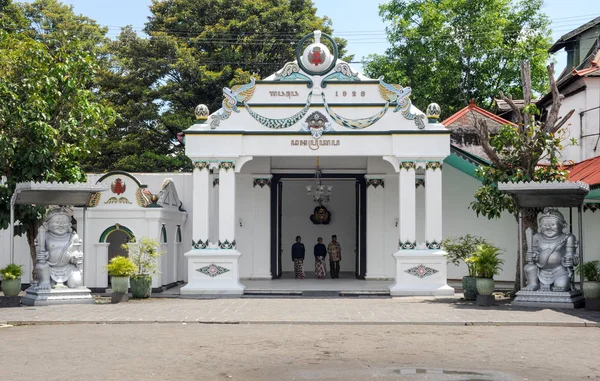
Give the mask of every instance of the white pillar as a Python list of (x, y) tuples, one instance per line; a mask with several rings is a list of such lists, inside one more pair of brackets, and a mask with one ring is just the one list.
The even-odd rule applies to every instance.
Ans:
[(209, 163), (205, 161), (194, 162), (193, 179), (193, 206), (192, 235), (192, 249), (205, 249), (208, 245), (209, 241), (210, 205), (210, 195), (211, 189)]
[(415, 178), (416, 163), (412, 161), (404, 161), (400, 162), (399, 173), (399, 239), (399, 248), (406, 250), (416, 249), (416, 201)]
[[(400, 246), (398, 252), (393, 254), (396, 261), (396, 269), (395, 282), (390, 288), (391, 296), (453, 295), (455, 290), (447, 285), (447, 268), (445, 252), (441, 250), (417, 249), (416, 240), (416, 201), (415, 176), (416, 162), (400, 162), (399, 171), (399, 187), (400, 213), (399, 224)], [(438, 204), (431, 204), (430, 210), (426, 210), (426, 214), (431, 211), (431, 217), (439, 217), (440, 227), (438, 231), (441, 235), (441, 179), (438, 187), (430, 183), (430, 178), (426, 177), (425, 184), (427, 192), (438, 192), (438, 195), (431, 195), (432, 201), (439, 196), (439, 211), (435, 215), (432, 208)], [(441, 173), (439, 169), (434, 176)], [(426, 217), (427, 222), (431, 218)]]
[[(218, 195), (218, 245), (211, 242), (208, 246), (199, 250), (193, 249), (184, 255), (188, 258), (188, 284), (180, 289), (180, 293), (187, 295), (217, 295), (221, 294), (236, 295), (242, 295), (245, 287), (239, 283), (239, 258), (241, 253), (236, 250), (235, 233), (235, 205), (236, 201), (235, 178), (235, 162), (223, 160), (218, 163), (219, 176)], [(210, 178), (207, 174), (200, 184), (206, 187), (205, 202), (206, 207), (201, 211), (202, 221), (206, 221), (206, 226), (200, 225), (205, 230), (200, 230), (208, 238), (210, 231), (209, 227), (210, 217)], [(199, 190), (194, 189), (194, 194)]]
[(425, 237), (427, 249), (439, 250), (442, 237), (442, 161), (431, 161), (426, 164), (425, 181)]
[(385, 224), (384, 218), (385, 204), (384, 199), (385, 175), (365, 175), (366, 181), (366, 192), (367, 204), (366, 219), (367, 249), (366, 279), (385, 279), (385, 256), (390, 254), (385, 252), (384, 246)]
[(253, 184), (254, 221), (252, 221), (253, 231), (253, 251), (251, 279), (272, 279), (270, 268), (271, 245), (271, 241), (270, 237), (271, 233), (271, 181), (272, 175), (254, 175)]
[(235, 162), (231, 161), (223, 161), (219, 163), (219, 225), (219, 240), (218, 244), (221, 249), (235, 249), (236, 244), (235, 239)]

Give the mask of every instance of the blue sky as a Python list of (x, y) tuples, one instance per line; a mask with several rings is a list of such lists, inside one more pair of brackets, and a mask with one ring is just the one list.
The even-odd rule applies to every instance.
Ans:
[[(379, 4), (384, 1), (362, 0), (313, 0), (320, 16), (326, 15), (333, 21), (334, 35), (345, 38), (349, 41), (348, 50), (358, 60), (373, 53), (383, 53), (388, 45), (385, 36), (385, 27), (379, 16)], [(109, 26), (109, 36), (116, 36), (122, 26), (131, 25), (138, 30), (142, 28), (149, 15), (150, 0), (63, 0), (63, 3), (73, 5), (75, 12), (85, 15), (95, 20), (102, 25)], [(571, 30), (600, 15), (600, 3), (596, 0), (546, 0), (544, 10), (552, 21), (553, 36), (554, 40)], [(560, 73), (565, 65), (565, 54), (560, 52), (557, 56), (556, 73)]]

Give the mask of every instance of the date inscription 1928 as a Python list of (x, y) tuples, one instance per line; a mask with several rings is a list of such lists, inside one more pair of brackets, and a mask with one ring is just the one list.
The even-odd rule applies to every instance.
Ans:
[(336, 97), (356, 97), (361, 96), (359, 97), (364, 97), (366, 96), (366, 92), (364, 91), (356, 92), (358, 91), (336, 91), (335, 94)]

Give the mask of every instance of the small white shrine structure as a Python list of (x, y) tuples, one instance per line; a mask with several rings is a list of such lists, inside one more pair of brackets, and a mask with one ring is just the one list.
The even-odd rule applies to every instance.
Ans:
[[(199, 105), (195, 113), (200, 121), (185, 132), (186, 153), (194, 162), (193, 180), (192, 249), (185, 254), (188, 261), (188, 284), (181, 289), (181, 294), (243, 294), (244, 288), (238, 279), (274, 279), (293, 269), (289, 248), (299, 234), (306, 246), (305, 269), (314, 269), (313, 246), (319, 236), (327, 244), (334, 233), (342, 247), (341, 269), (363, 279), (396, 279), (390, 290), (391, 295), (451, 295), (454, 291), (447, 283), (447, 263), (440, 245), (442, 238), (442, 162), (450, 153), (450, 133), (438, 120), (441, 108), (436, 104), (429, 105), (426, 115), (410, 103), (411, 88), (386, 83), (382, 77), (374, 81), (354, 72), (348, 64), (339, 59), (337, 46), (330, 36), (316, 31), (301, 40), (296, 50), (296, 60), (288, 63), (279, 71), (263, 80), (224, 89), (222, 108), (210, 115), (206, 106)], [(315, 194), (307, 195), (306, 187), (313, 189), (321, 183), (331, 189), (330, 200), (325, 206), (331, 217), (328, 224), (314, 223), (309, 217), (316, 212)]]

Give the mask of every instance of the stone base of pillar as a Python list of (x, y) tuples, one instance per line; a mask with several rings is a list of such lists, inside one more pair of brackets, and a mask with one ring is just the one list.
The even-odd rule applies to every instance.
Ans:
[(241, 254), (239, 251), (227, 249), (206, 249), (202, 250), (193, 250), (185, 254), (188, 260), (188, 283), (180, 291), (180, 295), (236, 295), (241, 296), (244, 292), (245, 287), (239, 282), (239, 258)]
[(393, 254), (396, 261), (396, 275), (395, 282), (390, 288), (390, 296), (450, 296), (454, 295), (454, 288), (447, 286), (447, 263), (446, 252), (439, 250), (401, 250)]

